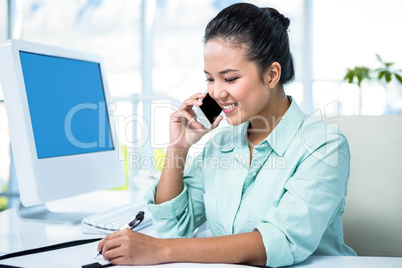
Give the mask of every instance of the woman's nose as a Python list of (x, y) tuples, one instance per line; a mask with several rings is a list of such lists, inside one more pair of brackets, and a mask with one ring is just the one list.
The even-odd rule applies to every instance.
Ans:
[(213, 90), (213, 94), (212, 95), (214, 99), (219, 100), (223, 100), (227, 98), (228, 94), (226, 90), (225, 89), (224, 84), (220, 83), (215, 83)]

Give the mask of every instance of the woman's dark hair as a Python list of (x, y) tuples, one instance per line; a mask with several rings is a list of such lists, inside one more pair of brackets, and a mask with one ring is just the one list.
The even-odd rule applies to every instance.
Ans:
[(237, 3), (222, 10), (215, 18), (210, 21), (205, 30), (204, 43), (214, 39), (221, 39), (227, 42), (231, 45), (238, 46), (246, 45), (246, 50), (245, 54), (247, 59), (255, 63), (259, 72), (262, 82), (264, 72), (271, 66), (273, 62), (278, 62), (281, 66), (281, 74), (280, 83), (283, 84), (290, 82), (294, 77), (294, 66), (292, 56), (290, 51), (288, 33), (287, 33), (290, 21), (275, 9), (271, 8), (260, 8), (254, 5), (246, 3)]

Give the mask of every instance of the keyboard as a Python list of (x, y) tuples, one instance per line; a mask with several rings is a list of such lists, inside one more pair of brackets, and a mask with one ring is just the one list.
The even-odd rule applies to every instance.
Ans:
[(104, 234), (108, 234), (119, 230), (135, 217), (140, 210), (145, 212), (144, 220), (133, 230), (137, 231), (149, 226), (152, 224), (152, 216), (143, 203), (138, 204), (129, 204), (103, 212), (98, 213), (85, 217), (82, 221), (82, 232), (88, 234), (100, 233)]

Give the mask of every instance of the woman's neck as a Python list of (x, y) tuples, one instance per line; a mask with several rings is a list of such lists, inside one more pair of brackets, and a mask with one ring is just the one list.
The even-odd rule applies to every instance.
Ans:
[(266, 138), (270, 134), (280, 121), (290, 106), (290, 102), (283, 90), (278, 90), (273, 92), (270, 97), (263, 111), (258, 115), (250, 120), (250, 123), (248, 131), (248, 135), (249, 141), (256, 145)]

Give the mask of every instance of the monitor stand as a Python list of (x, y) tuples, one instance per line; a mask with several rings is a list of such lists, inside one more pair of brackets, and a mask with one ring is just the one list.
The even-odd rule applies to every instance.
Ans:
[(87, 216), (91, 215), (92, 213), (63, 212), (55, 212), (51, 211), (47, 208), (45, 204), (42, 204), (29, 207), (26, 207), (20, 202), (17, 209), (17, 213), (20, 218), (25, 221), (31, 221), (51, 223), (62, 224), (77, 224), (81, 223), (82, 219)]

